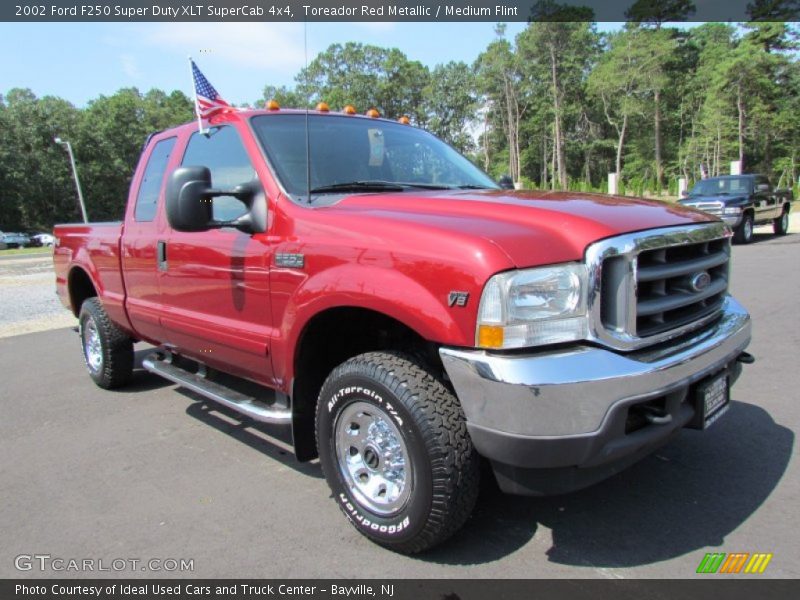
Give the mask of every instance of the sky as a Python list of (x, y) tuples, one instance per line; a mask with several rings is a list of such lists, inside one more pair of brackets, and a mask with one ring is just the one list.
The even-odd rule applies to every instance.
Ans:
[[(226, 100), (233, 103), (252, 103), (261, 97), (264, 84), (293, 86), (294, 76), (305, 65), (303, 23), (0, 23), (0, 94), (15, 87), (30, 88), (38, 96), (57, 95), (80, 107), (100, 95), (109, 95), (123, 87), (137, 87), (142, 91), (157, 88), (167, 91), (178, 89), (189, 95), (193, 92), (187, 56), (191, 55), (209, 80)], [(430, 67), (453, 60), (472, 63), (483, 49), (495, 38), (494, 23), (401, 23), (397, 22), (329, 23), (312, 22), (307, 25), (308, 61), (332, 44), (352, 41), (401, 49), (411, 60), (417, 60)], [(508, 23), (506, 34), (510, 40), (524, 28), (525, 23)]]

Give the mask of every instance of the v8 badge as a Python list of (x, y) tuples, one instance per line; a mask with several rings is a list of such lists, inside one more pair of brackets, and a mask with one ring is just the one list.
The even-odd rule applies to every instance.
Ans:
[(451, 307), (457, 306), (460, 307), (465, 307), (467, 303), (469, 296), (469, 292), (457, 291), (450, 291), (448, 297), (448, 305)]

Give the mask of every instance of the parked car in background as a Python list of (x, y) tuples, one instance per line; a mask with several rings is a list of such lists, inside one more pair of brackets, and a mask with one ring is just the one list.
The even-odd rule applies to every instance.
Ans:
[(2, 237), (2, 242), (5, 244), (6, 248), (22, 248), (31, 245), (31, 239), (26, 235), (22, 233), (5, 233)]
[(50, 247), (54, 246), (55, 239), (53, 235), (49, 233), (41, 233), (30, 236), (31, 245), (39, 247), (45, 246), (46, 247)]
[(696, 208), (722, 218), (734, 231), (734, 241), (740, 243), (749, 243), (752, 239), (754, 225), (772, 224), (776, 235), (784, 235), (788, 232), (790, 207), (793, 199), (791, 189), (774, 189), (766, 176), (757, 174), (746, 174), (707, 178), (698, 182), (680, 202), (685, 206)]

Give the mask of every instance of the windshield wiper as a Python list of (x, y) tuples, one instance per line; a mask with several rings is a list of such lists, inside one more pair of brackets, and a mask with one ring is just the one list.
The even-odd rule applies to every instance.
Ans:
[(481, 189), (494, 189), (487, 186), (482, 185), (470, 184), (466, 184), (464, 185), (460, 185), (456, 186), (458, 190), (459, 189), (469, 190), (472, 189), (476, 190)]
[(311, 193), (333, 193), (347, 191), (403, 191), (404, 185), (383, 181), (353, 181), (349, 182), (338, 183), (317, 187), (310, 190)]

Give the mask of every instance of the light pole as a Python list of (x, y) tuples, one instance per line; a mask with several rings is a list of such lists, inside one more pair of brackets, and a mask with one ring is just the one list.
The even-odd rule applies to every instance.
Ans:
[(83, 196), (77, 170), (74, 156), (70, 142), (62, 140), (59, 136), (54, 138), (55, 143), (65, 146), (69, 156), (71, 164), (74, 179), (78, 195), (79, 203), (84, 223), (88, 223), (88, 218)]

